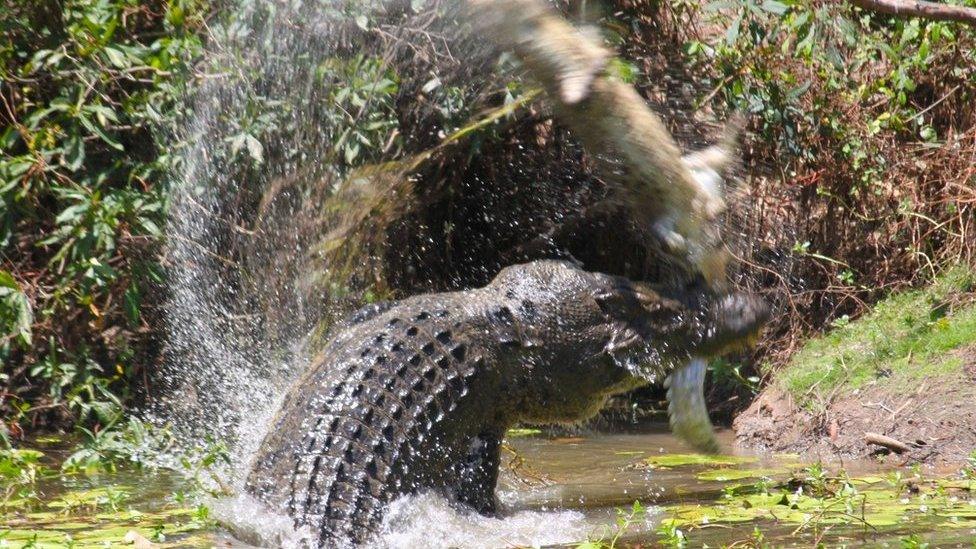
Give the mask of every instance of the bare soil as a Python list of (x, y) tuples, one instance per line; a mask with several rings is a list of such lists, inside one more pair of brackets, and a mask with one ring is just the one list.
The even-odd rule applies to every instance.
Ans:
[[(892, 390), (880, 382), (859, 391), (853, 391), (830, 399), (825, 409), (820, 414), (798, 407), (788, 393), (773, 383), (732, 423), (737, 442), (745, 447), (776, 452), (817, 453), (825, 458), (864, 457), (889, 455), (906, 463), (951, 464), (964, 461), (976, 448), (976, 345), (970, 345), (950, 353), (963, 359), (963, 368), (959, 374), (927, 379), (912, 390)], [(865, 442), (865, 432), (885, 435), (910, 446), (909, 452), (897, 454), (886, 448)]]

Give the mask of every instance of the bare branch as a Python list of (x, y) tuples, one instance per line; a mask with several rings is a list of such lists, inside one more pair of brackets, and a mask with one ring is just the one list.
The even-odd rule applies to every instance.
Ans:
[(898, 16), (917, 17), (941, 21), (952, 21), (976, 26), (976, 9), (967, 7), (920, 0), (851, 0), (853, 4), (867, 10)]

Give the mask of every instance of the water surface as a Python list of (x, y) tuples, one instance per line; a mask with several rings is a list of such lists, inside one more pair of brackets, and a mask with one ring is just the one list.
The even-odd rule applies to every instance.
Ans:
[[(647, 422), (573, 433), (515, 432), (506, 442), (498, 494), (502, 509), (499, 517), (485, 517), (455, 508), (434, 493), (408, 497), (392, 504), (376, 547), (573, 547), (583, 541), (619, 539), (616, 546), (684, 542), (686, 547), (756, 544), (805, 547), (813, 544), (900, 547), (918, 538), (938, 547), (971, 547), (976, 535), (976, 483), (953, 471), (921, 470), (869, 461), (827, 463), (822, 469), (811, 456), (765, 456), (733, 452), (730, 433), (718, 434), (729, 455), (710, 458), (692, 454), (669, 434), (663, 423)], [(240, 498), (222, 498), (200, 507), (189, 498), (190, 483), (184, 476), (162, 469), (74, 477), (38, 482), (38, 502), (29, 510), (13, 506), (6, 509), (0, 537), (7, 546), (21, 547), (33, 542), (42, 547), (64, 546), (70, 541), (77, 547), (115, 545), (132, 530), (161, 546), (186, 547), (277, 545), (289, 544), (288, 520), (263, 513), (256, 505)], [(62, 457), (56, 449), (42, 448), (52, 461)], [(644, 511), (632, 513), (635, 500), (641, 503)]]

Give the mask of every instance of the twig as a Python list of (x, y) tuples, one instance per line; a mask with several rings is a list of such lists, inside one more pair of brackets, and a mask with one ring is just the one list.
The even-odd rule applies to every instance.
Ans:
[(876, 433), (869, 432), (865, 432), (864, 439), (866, 443), (884, 447), (896, 453), (901, 454), (909, 451), (910, 447), (906, 444), (893, 438)]

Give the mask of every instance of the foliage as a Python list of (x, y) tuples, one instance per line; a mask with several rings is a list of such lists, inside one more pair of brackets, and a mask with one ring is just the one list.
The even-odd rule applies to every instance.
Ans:
[(927, 282), (946, 266), (974, 261), (972, 201), (973, 183), (970, 171), (960, 155), (976, 124), (970, 104), (976, 96), (976, 41), (962, 24), (877, 14), (843, 2), (821, 3), (790, 0), (717, 0), (703, 5), (675, 0), (668, 7), (683, 23), (676, 37), (702, 91), (698, 96), (699, 107), (720, 112), (731, 110), (747, 113), (752, 134), (748, 142), (749, 204), (757, 209), (734, 223), (747, 225), (743, 271), (788, 313), (777, 317), (765, 348), (780, 352), (778, 363), (795, 350), (805, 333), (866, 312), (871, 303), (895, 288)]
[[(67, 440), (39, 439), (34, 442), (45, 451), (9, 448), (0, 451), (0, 514), (5, 518), (0, 530), (0, 545), (19, 547), (35, 543), (39, 546), (105, 547), (131, 543), (132, 531), (155, 543), (167, 543), (181, 547), (210, 547), (215, 524), (205, 503), (209, 498), (227, 494), (214, 488), (219, 469), (227, 464), (226, 450), (219, 442), (197, 447), (180, 454), (172, 451), (170, 435), (133, 421), (82, 443), (80, 449), (59, 464), (57, 458), (71, 442)], [(169, 463), (172, 456), (180, 456), (177, 463)]]
[[(761, 530), (772, 525), (789, 526), (788, 530), (777, 530), (776, 547), (791, 538), (799, 540), (822, 540), (831, 530), (838, 540), (847, 539), (852, 535), (874, 536), (877, 541), (915, 527), (947, 532), (947, 539), (953, 539), (951, 532), (958, 531), (961, 536), (976, 518), (976, 509), (969, 486), (944, 478), (925, 478), (917, 471), (909, 476), (896, 473), (885, 478), (872, 476), (852, 477), (842, 470), (835, 471), (818, 462), (791, 472), (776, 471), (776, 482), (764, 478), (753, 484), (738, 484), (736, 475), (732, 475), (722, 498), (714, 503), (693, 502), (666, 505), (663, 510), (665, 517), (659, 529), (661, 539), (673, 545), (697, 543), (697, 533), (713, 526), (758, 522), (750, 539), (736, 542), (734, 546), (759, 547), (773, 546)], [(922, 542), (917, 532), (901, 537), (903, 543)]]
[(6, 389), (3, 415), (10, 423), (44, 414), (78, 419), (94, 427), (116, 421), (128, 384), (138, 371), (139, 350), (146, 346), (144, 310), (151, 285), (159, 281), (160, 269), (151, 252), (160, 237), (165, 198), (165, 173), (172, 165), (172, 150), (157, 150), (151, 129), (167, 130), (179, 117), (177, 106), (189, 64), (202, 51), (199, 33), (208, 5), (202, 0), (71, 0), (65, 1), (5, 0), (0, 10), (0, 78), (3, 82), (0, 139), (0, 294), (0, 381)]
[(93, 431), (81, 426), (77, 428), (82, 437), (74, 452), (65, 459), (61, 466), (62, 472), (68, 474), (88, 474), (102, 472), (114, 472), (125, 466), (141, 468), (159, 465), (161, 459), (174, 444), (173, 436), (168, 430), (155, 428), (130, 416), (127, 421), (112, 424), (104, 429)]
[(7, 448), (0, 451), (0, 480), (2, 480), (3, 493), (0, 502), (0, 509), (13, 504), (25, 505), (38, 499), (36, 484), (39, 479), (50, 475), (51, 471), (40, 462), (43, 454), (36, 450)]
[(585, 541), (577, 545), (575, 549), (615, 549), (621, 541), (622, 537), (631, 532), (632, 529), (646, 522), (647, 518), (647, 508), (641, 505), (639, 501), (635, 501), (632, 505), (630, 509), (623, 509), (617, 508), (614, 524), (612, 528), (607, 528), (607, 530), (599, 539)]

